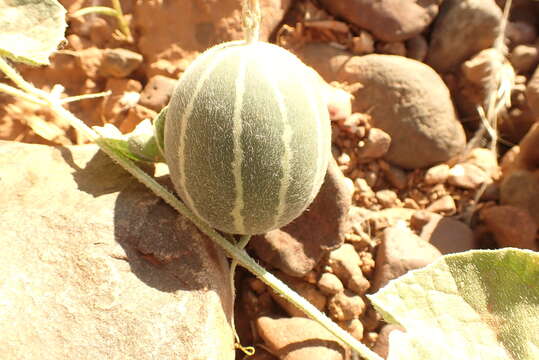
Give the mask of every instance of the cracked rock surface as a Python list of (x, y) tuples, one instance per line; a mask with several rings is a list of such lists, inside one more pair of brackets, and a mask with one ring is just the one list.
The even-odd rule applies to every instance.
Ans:
[(222, 252), (188, 222), (111, 161), (93, 145), (62, 148), (0, 141), (0, 187), (10, 190), (0, 192), (0, 222), (2, 226), (0, 261), (0, 347), (4, 359), (75, 359), (234, 359), (233, 338), (229, 323), (232, 305), (226, 261)]

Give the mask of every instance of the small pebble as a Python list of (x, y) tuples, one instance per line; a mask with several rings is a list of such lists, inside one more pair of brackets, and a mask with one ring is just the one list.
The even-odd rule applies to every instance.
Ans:
[(356, 340), (360, 341), (363, 339), (364, 331), (364, 327), (362, 323), (359, 319), (354, 319), (346, 321), (340, 323), (341, 327), (353, 336)]
[(384, 190), (377, 191), (375, 195), (381, 205), (386, 208), (392, 207), (395, 203), (397, 199), (397, 194), (393, 191), (388, 189), (384, 189)]
[(482, 184), (491, 180), (489, 176), (485, 172), (485, 171), (473, 164), (463, 163), (465, 164), (458, 164), (452, 167), (449, 172), (448, 181), (449, 184), (465, 189), (475, 189), (479, 188)]
[(454, 200), (452, 196), (450, 195), (445, 195), (435, 201), (428, 206), (427, 210), (430, 211), (437, 213), (442, 213), (448, 215), (452, 215), (456, 213), (456, 205)]
[(176, 80), (165, 76), (160, 75), (156, 75), (150, 78), (143, 91), (141, 95), (140, 103), (145, 106), (155, 111), (160, 111), (163, 107), (167, 105), (169, 101), (176, 83)]
[(407, 55), (409, 58), (423, 62), (427, 56), (428, 50), (428, 44), (424, 36), (418, 35), (406, 41)]
[(361, 297), (346, 289), (345, 291), (337, 294), (332, 297), (329, 301), (328, 306), (328, 310), (331, 318), (336, 321), (340, 321), (351, 320), (362, 315), (366, 308), (366, 306)]
[(385, 43), (381, 42), (376, 45), (377, 52), (384, 54), (394, 55), (401, 56), (405, 57), (407, 54), (407, 50), (405, 44), (402, 42), (391, 42)]
[(482, 148), (474, 148), (466, 158), (465, 163), (471, 164), (476, 166), (485, 171), (489, 176), (494, 178), (498, 176), (499, 170), (498, 162), (496, 153), (488, 149)]
[(445, 183), (449, 175), (450, 167), (446, 164), (441, 164), (430, 168), (425, 174), (425, 178), (424, 180), (426, 184), (431, 185)]
[(366, 279), (362, 272), (357, 272), (359, 273), (354, 274), (349, 280), (347, 284), (347, 288), (355, 293), (359, 295), (364, 295), (367, 291), (369, 289), (370, 285), (369, 281)]
[(372, 35), (368, 32), (364, 30), (359, 31), (359, 35), (352, 38), (351, 49), (352, 53), (357, 55), (361, 55), (370, 54), (374, 52), (374, 40)]
[(341, 89), (330, 86), (328, 86), (328, 91), (326, 91), (326, 100), (328, 104), (328, 109), (331, 121), (345, 120), (352, 114), (351, 107), (352, 107), (351, 100), (352, 96), (347, 92)]
[[(285, 282), (295, 291), (316, 307), (319, 311), (324, 311), (327, 300), (325, 296), (320, 292), (316, 286), (308, 283), (300, 279), (289, 276), (282, 273), (278, 273), (278, 277)], [(297, 317), (307, 317), (304, 313), (284, 298), (271, 290), (271, 295), (274, 301), (280, 305), (290, 316)]]
[(346, 281), (360, 270), (359, 266), (361, 262), (358, 254), (355, 250), (354, 246), (348, 243), (345, 243), (338, 248), (334, 250), (329, 253), (328, 264), (331, 268), (333, 273), (339, 277), (342, 281)]
[(262, 281), (257, 278), (251, 278), (248, 283), (250, 288), (256, 293), (259, 295), (266, 291), (266, 286)]
[(382, 130), (377, 128), (371, 128), (369, 131), (366, 139), (361, 141), (359, 147), (358, 156), (362, 159), (374, 159), (379, 158), (386, 154), (389, 149), (391, 142), (391, 138), (389, 134)]
[(344, 287), (340, 279), (335, 275), (331, 273), (323, 273), (318, 282), (318, 287), (324, 294), (329, 295), (334, 295), (344, 290)]
[(534, 25), (530, 23), (522, 21), (517, 21), (513, 22), (511, 21), (507, 23), (506, 36), (511, 42), (512, 45), (514, 46), (527, 43), (530, 43), (534, 41), (537, 35), (537, 33)]
[(392, 165), (389, 165), (387, 169), (383, 169), (386, 178), (392, 186), (400, 190), (404, 190), (407, 186), (408, 182), (408, 177), (405, 171), (399, 168)]
[(537, 65), (539, 61), (539, 50), (537, 46), (531, 45), (518, 45), (513, 49), (509, 55), (509, 59), (514, 68), (516, 72), (521, 73), (527, 73), (533, 70)]

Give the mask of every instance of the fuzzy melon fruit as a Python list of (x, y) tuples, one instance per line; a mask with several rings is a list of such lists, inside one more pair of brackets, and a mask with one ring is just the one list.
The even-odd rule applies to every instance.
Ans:
[(329, 116), (318, 75), (288, 51), (269, 43), (236, 41), (221, 44), (209, 49), (197, 58), (181, 77), (173, 92), (166, 116), (164, 135), (165, 156), (175, 188), (181, 198), (194, 213), (214, 228), (231, 234), (259, 234), (284, 226), (300, 215), (314, 199), (324, 179), (330, 154), (331, 136)]

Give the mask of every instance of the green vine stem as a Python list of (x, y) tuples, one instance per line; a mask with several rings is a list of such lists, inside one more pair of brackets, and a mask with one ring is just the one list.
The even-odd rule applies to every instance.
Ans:
[(77, 17), (86, 15), (94, 13), (97, 14), (105, 15), (114, 17), (118, 17), (118, 14), (116, 10), (110, 7), (102, 6), (91, 6), (93, 7), (89, 7), (83, 8), (75, 12), (72, 16)]
[(82, 16), (93, 13), (116, 17), (118, 22), (119, 29), (124, 36), (126, 41), (131, 42), (133, 41), (133, 38), (127, 22), (124, 15), (121, 7), (120, 0), (112, 0), (112, 7), (100, 6), (95, 6), (83, 8), (73, 13), (73, 16)]
[(0, 71), (4, 72), (18, 87), (27, 93), (25, 98), (34, 98), (35, 102), (42, 101), (54, 112), (69, 121), (72, 126), (83, 134), (90, 140), (95, 142), (110, 158), (180, 213), (191, 221), (205, 234), (216, 243), (238, 264), (247, 269), (275, 291), (324, 327), (344, 343), (349, 346), (367, 360), (382, 360), (382, 358), (341, 328), (310, 303), (265, 269), (249, 256), (245, 250), (237, 247), (200, 219), (195, 216), (175, 195), (161, 185), (152, 177), (139, 168), (136, 164), (125, 155), (118, 152), (102, 137), (64, 107), (59, 99), (42, 90), (38, 89), (21, 77), (4, 59), (0, 57)]
[(127, 42), (132, 42), (133, 38), (127, 22), (124, 15), (121, 7), (120, 0), (112, 0), (113, 7), (116, 11), (118, 14), (119, 27), (122, 32), (126, 37)]

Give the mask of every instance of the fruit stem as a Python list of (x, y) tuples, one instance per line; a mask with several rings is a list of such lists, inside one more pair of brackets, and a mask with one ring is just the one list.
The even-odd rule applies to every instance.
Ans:
[(243, 25), (243, 29), (246, 42), (250, 44), (259, 40), (260, 34), (261, 12), (260, 7), (259, 0), (244, 0), (243, 3), (242, 15)]
[[(127, 171), (154, 193), (192, 222), (214, 242), (218, 245), (237, 263), (248, 270), (279, 294), (320, 324), (344, 343), (349, 346), (367, 360), (383, 360), (382, 358), (341, 328), (300, 295), (291, 289), (284, 283), (261, 266), (242, 249), (238, 248), (215, 230), (193, 214), (191, 210), (172, 193), (160, 184), (151, 176), (138, 167), (133, 161), (107, 143), (107, 139), (101, 136), (73, 114), (62, 106), (61, 100), (51, 94), (37, 88), (22, 78), (4, 59), (0, 57), (0, 71), (4, 72), (12, 81), (30, 96), (43, 100), (50, 109), (59, 116), (65, 118), (76, 129), (85, 135), (88, 139), (93, 141), (115, 162)], [(248, 240), (246, 236), (239, 242), (246, 244)]]

